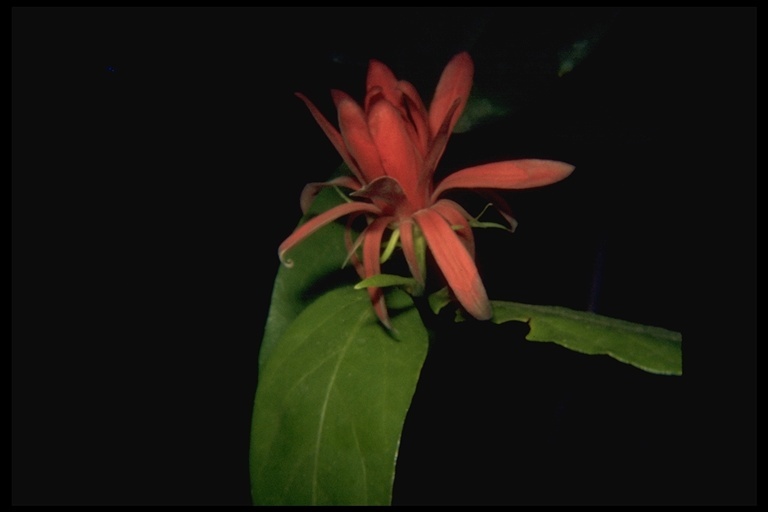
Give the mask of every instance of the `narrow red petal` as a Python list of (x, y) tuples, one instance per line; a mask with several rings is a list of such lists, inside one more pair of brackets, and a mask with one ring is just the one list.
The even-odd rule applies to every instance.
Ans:
[(327, 187), (334, 186), (344, 187), (354, 190), (358, 190), (361, 188), (361, 184), (356, 178), (348, 176), (342, 176), (326, 182), (315, 182), (307, 184), (303, 189), (301, 194), (300, 201), (301, 208), (303, 213), (307, 212), (315, 198), (322, 189)]
[(455, 231), (457, 235), (467, 249), (473, 259), (475, 255), (474, 235), (468, 220), (471, 216), (466, 210), (457, 203), (453, 201), (445, 199), (441, 199), (434, 204), (431, 208), (436, 211), (452, 226), (461, 226), (461, 228)]
[(340, 133), (323, 115), (307, 97), (300, 93), (295, 93), (296, 96), (303, 101), (308, 108), (311, 114), (328, 138), (332, 143), (337, 151), (342, 157), (344, 161), (356, 177), (362, 181), (362, 176), (358, 167), (354, 159), (350, 153)]
[(413, 85), (406, 81), (398, 81), (397, 88), (403, 92), (405, 103), (408, 107), (408, 115), (411, 122), (417, 135), (418, 147), (421, 153), (425, 156), (428, 151), (431, 139), (431, 135), (429, 127), (429, 114), (420, 96)]
[(426, 200), (427, 190), (419, 190), (420, 175), (423, 158), (406, 128), (406, 123), (396, 108), (387, 102), (382, 101), (373, 105), (369, 118), (370, 132), (381, 156), (381, 161), (386, 174), (397, 181), (411, 201), (421, 204)]
[(456, 188), (527, 189), (551, 184), (559, 181), (569, 176), (574, 169), (573, 165), (557, 161), (530, 159), (523, 159), (491, 163), (473, 167), (458, 171), (448, 176), (439, 183), (432, 195), (433, 200), (446, 190)]
[(472, 257), (462, 242), (443, 217), (437, 212), (431, 209), (424, 209), (414, 214), (414, 219), (421, 229), (429, 247), (449, 286), (459, 301), (469, 314), (480, 320), (485, 320), (492, 317), (492, 308), (485, 289)]
[(293, 233), (281, 243), (278, 249), (278, 255), (280, 259), (286, 266), (293, 267), (293, 261), (284, 259), (285, 253), (304, 239), (322, 227), (343, 216), (355, 212), (367, 212), (376, 214), (380, 214), (380, 209), (373, 204), (361, 202), (352, 202), (340, 205), (330, 209), (310, 219), (306, 222), (295, 229)]
[(425, 186), (431, 186), (433, 177), (438, 163), (443, 154), (450, 136), (450, 123), (449, 121), (453, 114), (459, 106), (460, 101), (457, 99), (452, 104), (442, 124), (436, 133), (433, 134), (429, 149), (425, 157), (424, 164), (424, 169), (422, 179)]
[(366, 94), (363, 106), (363, 110), (367, 113), (370, 111), (372, 104), (378, 101), (386, 99), (385, 98), (383, 93), (383, 89), (379, 86), (369, 88)]
[(375, 59), (370, 59), (369, 64), (366, 81), (366, 93), (379, 86), (385, 98), (394, 105), (400, 105), (402, 96), (402, 92), (397, 89), (397, 78), (388, 66)]
[(415, 251), (413, 235), (413, 222), (410, 218), (406, 218), (399, 223), (400, 231), (400, 239), (407, 264), (413, 277), (418, 281), (421, 286), (424, 286), (425, 282), (424, 276), (422, 275), (418, 260)]
[(371, 299), (374, 310), (377, 316), (384, 326), (392, 332), (393, 328), (388, 313), (383, 293), (380, 288), (368, 288), (368, 294)]
[[(392, 220), (392, 217), (379, 217), (372, 222), (365, 230), (365, 238), (363, 242), (363, 263), (366, 277), (370, 277), (381, 273), (380, 266), (381, 244), (382, 234)], [(369, 287), (368, 292), (373, 304), (376, 313), (380, 320), (388, 329), (392, 328), (384, 300), (384, 295), (382, 290), (377, 287)]]
[(414, 86), (409, 82), (401, 79), (397, 84), (397, 88), (404, 94), (406, 99), (413, 105), (415, 111), (418, 112), (425, 122), (428, 122), (429, 115), (426, 107), (420, 95)]
[(365, 114), (358, 104), (346, 93), (334, 90), (332, 93), (337, 106), (342, 137), (350, 153), (357, 163), (363, 178), (362, 182), (369, 182), (385, 174), (378, 148), (372, 137)]
[(474, 67), (471, 57), (467, 52), (462, 52), (451, 59), (442, 73), (429, 109), (430, 125), (433, 134), (438, 131), (448, 111), (455, 100), (460, 99), (459, 107), (452, 116), (449, 125), (449, 133), (453, 129), (464, 108), (472, 86)]

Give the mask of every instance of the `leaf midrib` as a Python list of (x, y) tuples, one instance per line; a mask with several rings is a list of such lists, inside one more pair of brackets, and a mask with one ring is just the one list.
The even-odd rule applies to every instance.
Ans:
[[(325, 425), (325, 419), (327, 408), (332, 390), (342, 362), (347, 351), (355, 338), (355, 334), (358, 333), (364, 321), (370, 318), (370, 311), (366, 310), (360, 315), (355, 324), (348, 332), (350, 332), (343, 344), (342, 348), (338, 353), (338, 359), (332, 371), (323, 401), (321, 409), (315, 448), (314, 459), (314, 465), (312, 477), (312, 505), (317, 504), (318, 469), (319, 463), (320, 448), (323, 432)], [(367, 481), (364, 473), (364, 487), (367, 497)]]

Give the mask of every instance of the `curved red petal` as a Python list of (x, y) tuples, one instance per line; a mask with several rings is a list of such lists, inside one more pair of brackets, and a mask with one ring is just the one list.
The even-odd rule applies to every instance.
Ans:
[(402, 246), (404, 255), (410, 271), (412, 275), (422, 287), (425, 282), (424, 276), (422, 275), (417, 255), (416, 256), (413, 235), (413, 222), (411, 218), (405, 218), (399, 223), (400, 233), (400, 239)]
[(446, 199), (440, 199), (431, 208), (436, 211), (452, 226), (460, 226), (461, 228), (455, 231), (459, 238), (464, 244), (471, 256), (474, 258), (475, 254), (474, 234), (468, 220), (471, 216), (467, 211), (456, 202)]
[(385, 174), (378, 148), (372, 137), (365, 114), (358, 104), (346, 93), (334, 90), (332, 93), (338, 109), (339, 123), (342, 137), (350, 153), (357, 163), (364, 182), (369, 182)]
[(380, 86), (376, 86), (369, 89), (367, 92), (364, 100), (363, 109), (366, 113), (370, 112), (371, 106), (373, 103), (381, 100), (385, 100), (383, 90)]
[(344, 161), (353, 173), (359, 180), (363, 179), (359, 169), (354, 159), (350, 153), (344, 141), (342, 136), (339, 132), (323, 115), (309, 99), (298, 91), (295, 95), (304, 102), (313, 117), (324, 132)]
[(543, 186), (557, 182), (569, 176), (574, 169), (573, 165), (558, 161), (530, 159), (523, 159), (491, 163), (464, 169), (456, 172), (448, 176), (439, 183), (432, 195), (433, 200), (446, 190), (456, 188), (525, 189)]
[(469, 95), (472, 85), (474, 69), (474, 65), (470, 56), (467, 52), (462, 52), (451, 59), (442, 73), (429, 109), (429, 120), (430, 128), (433, 134), (438, 131), (454, 101), (458, 98), (460, 102), (459, 108), (454, 112), (449, 123), (449, 132), (452, 131), (463, 110)]
[(486, 320), (492, 317), (492, 308), (485, 289), (472, 257), (464, 245), (443, 217), (437, 212), (431, 209), (424, 209), (414, 214), (414, 219), (421, 229), (429, 247), (449, 286), (459, 301), (469, 314), (480, 320)]
[(450, 125), (449, 120), (459, 106), (460, 101), (457, 98), (453, 103), (439, 129), (434, 133), (427, 153), (424, 162), (424, 171), (422, 177), (424, 186), (431, 187), (433, 177), (439, 161), (443, 154), (450, 136)]
[(366, 97), (372, 89), (379, 87), (385, 98), (394, 105), (400, 105), (402, 97), (402, 92), (397, 89), (398, 80), (390, 68), (381, 62), (375, 59), (370, 59), (369, 64), (366, 81)]
[(336, 186), (348, 188), (356, 191), (360, 189), (362, 185), (360, 183), (356, 178), (348, 176), (342, 176), (326, 182), (315, 182), (307, 184), (303, 189), (300, 198), (300, 205), (303, 213), (307, 212), (318, 193), (324, 188), (332, 186)]
[(429, 114), (420, 96), (413, 85), (406, 81), (398, 81), (397, 87), (403, 94), (404, 104), (407, 105), (407, 114), (416, 134), (416, 139), (420, 152), (426, 156), (431, 140), (431, 135), (429, 127)]
[(373, 204), (361, 202), (351, 202), (342, 204), (328, 210), (310, 219), (295, 229), (293, 233), (281, 243), (278, 249), (278, 255), (280, 259), (286, 266), (293, 267), (293, 261), (284, 259), (285, 253), (308, 236), (327, 224), (345, 215), (355, 212), (367, 212), (376, 214), (380, 214), (380, 209)]
[[(379, 217), (372, 222), (366, 229), (364, 234), (363, 249), (363, 264), (366, 277), (370, 277), (381, 273), (380, 268), (381, 242), (382, 236), (384, 231), (392, 220), (392, 217)], [(384, 300), (384, 295), (381, 289), (377, 287), (369, 287), (368, 292), (373, 304), (376, 313), (380, 320), (388, 329), (392, 328)]]
[(420, 175), (422, 167), (423, 159), (406, 127), (406, 123), (396, 108), (388, 102), (382, 101), (374, 104), (369, 115), (369, 123), (371, 136), (375, 142), (385, 173), (397, 181), (411, 201), (415, 201), (419, 204), (426, 200), (427, 190), (419, 190)]

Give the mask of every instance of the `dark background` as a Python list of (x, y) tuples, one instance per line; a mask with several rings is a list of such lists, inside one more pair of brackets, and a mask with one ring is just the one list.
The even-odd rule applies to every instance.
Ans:
[[(755, 8), (295, 9), (139, 8), (12, 8), (12, 504), (249, 504), (247, 451), (259, 345), (278, 263), (275, 250), (299, 219), (298, 196), (304, 182), (325, 180), (340, 160), (293, 91), (303, 91), (333, 120), (328, 88), (339, 88), (361, 98), (368, 58), (379, 58), (417, 86), (427, 102), (443, 66), (457, 51), (470, 50), (476, 63), (475, 91), (494, 93), (510, 114), (452, 138), (442, 164), (442, 173), (475, 163), (521, 157), (555, 158), (576, 164), (575, 174), (555, 186), (507, 195), (521, 225), (513, 236), (489, 230), (477, 234), (478, 262), (491, 298), (572, 307), (684, 332), (684, 377), (653, 376), (607, 358), (583, 356), (553, 345), (524, 342), (522, 326), (460, 325), (431, 350), (402, 436), (394, 503), (749, 504), (756, 503), (756, 230)], [(557, 50), (595, 27), (604, 28), (591, 54), (571, 72), (557, 79)]]

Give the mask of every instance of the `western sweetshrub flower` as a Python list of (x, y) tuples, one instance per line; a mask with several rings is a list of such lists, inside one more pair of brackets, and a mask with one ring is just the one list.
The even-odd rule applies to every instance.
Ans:
[[(321, 227), (344, 216), (365, 216), (368, 223), (356, 241), (351, 240), (348, 227), (346, 241), (351, 261), (362, 279), (381, 274), (382, 242), (385, 232), (391, 231), (390, 242), (399, 242), (418, 291), (423, 289), (425, 277), (424, 241), (453, 294), (466, 311), (477, 319), (485, 320), (492, 316), (492, 308), (474, 261), (473, 217), (459, 204), (442, 196), (446, 191), (454, 189), (524, 189), (552, 184), (567, 177), (574, 169), (572, 165), (558, 161), (534, 159), (509, 160), (470, 167), (451, 174), (438, 183), (433, 183), (433, 177), (450, 135), (464, 108), (472, 86), (474, 66), (470, 55), (465, 52), (453, 57), (443, 71), (428, 110), (412, 84), (397, 79), (387, 65), (372, 59), (368, 67), (365, 99), (362, 106), (346, 93), (333, 89), (332, 96), (338, 112), (338, 129), (325, 118), (308, 98), (297, 93), (353, 173), (324, 183), (309, 183), (302, 192), (301, 203), (305, 212), (322, 186), (336, 186), (351, 190), (348, 201), (312, 218), (297, 228), (278, 248), (279, 257), (288, 267), (294, 263), (284, 256), (292, 247)], [(378, 317), (385, 326), (391, 327), (381, 288), (371, 286), (367, 289)], [(505, 217), (508, 209), (500, 197), (493, 199)]]

